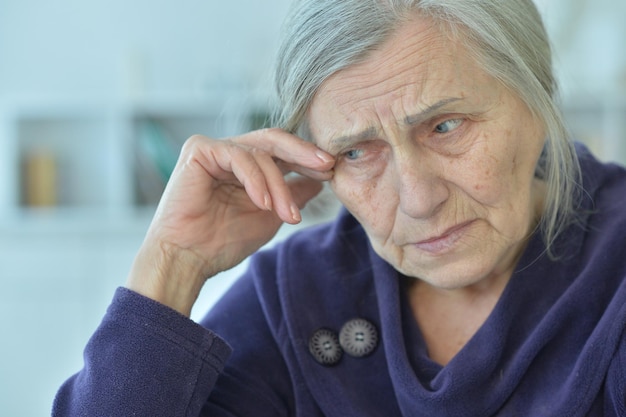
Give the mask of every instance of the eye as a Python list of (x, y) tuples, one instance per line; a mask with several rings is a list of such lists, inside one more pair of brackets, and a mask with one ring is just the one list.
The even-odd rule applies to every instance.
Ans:
[(452, 120), (447, 120), (442, 123), (438, 124), (435, 128), (435, 132), (438, 133), (448, 133), (454, 130), (460, 126), (463, 122), (463, 120), (461, 119), (450, 119)]
[(346, 159), (351, 160), (356, 160), (360, 158), (364, 154), (364, 150), (362, 149), (352, 149), (343, 153), (343, 155)]

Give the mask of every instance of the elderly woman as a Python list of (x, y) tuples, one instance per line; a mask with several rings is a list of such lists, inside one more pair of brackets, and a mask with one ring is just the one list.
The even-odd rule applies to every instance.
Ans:
[[(276, 78), (281, 103), (277, 127), (223, 140), (194, 137), (187, 142), (124, 288), (119, 289), (103, 322), (85, 349), (85, 368), (62, 386), (53, 410), (59, 416), (277, 416), (624, 416), (626, 412), (626, 170), (597, 162), (584, 148), (570, 144), (556, 105), (549, 44), (538, 13), (530, 0), (299, 0), (287, 22)], [(187, 318), (205, 279), (237, 264), (272, 238), (281, 224), (301, 221), (300, 208), (318, 193), (325, 181), (345, 207), (334, 222), (299, 232), (277, 247), (254, 254), (248, 271), (198, 325)], [(290, 170), (302, 175), (285, 177)]]

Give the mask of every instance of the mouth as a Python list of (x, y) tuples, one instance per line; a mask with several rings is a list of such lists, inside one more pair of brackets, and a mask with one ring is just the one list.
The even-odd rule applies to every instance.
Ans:
[(466, 233), (473, 221), (469, 221), (454, 226), (446, 230), (443, 234), (414, 243), (415, 247), (424, 252), (435, 255), (439, 255), (449, 251), (453, 248), (458, 240)]

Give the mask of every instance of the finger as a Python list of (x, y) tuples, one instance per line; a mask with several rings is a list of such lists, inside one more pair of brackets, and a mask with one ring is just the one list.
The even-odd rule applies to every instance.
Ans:
[[(268, 186), (270, 183), (266, 177), (270, 175), (270, 182), (277, 175), (271, 171), (271, 167), (255, 152), (251, 152), (237, 146), (227, 148), (228, 157), (220, 160), (222, 162), (221, 169), (227, 172), (231, 171), (234, 176), (243, 187), (253, 203), (259, 208), (263, 210), (273, 210), (274, 206), (272, 192)], [(274, 190), (277, 196), (283, 196), (284, 192)], [(280, 173), (280, 170), (274, 165), (275, 170)]]
[(265, 183), (270, 195), (273, 209), (281, 220), (293, 224), (297, 223), (301, 221), (301, 217), (298, 204), (294, 199), (285, 179), (284, 175), (271, 156), (264, 152), (260, 151), (253, 151), (252, 154), (261, 170), (265, 179)]
[(334, 172), (332, 169), (327, 171), (322, 171), (308, 168), (278, 160), (276, 163), (279, 167), (283, 173), (285, 175), (289, 173), (294, 172), (318, 181), (329, 181), (334, 177)]
[(248, 150), (237, 146), (227, 148), (230, 158), (225, 158), (226, 165), (221, 169), (230, 170), (244, 188), (247, 194), (256, 206), (265, 210), (273, 210), (282, 221), (292, 224), (301, 222), (301, 216), (298, 204), (292, 196), (291, 191), (286, 182), (283, 174), (270, 155), (257, 149)]
[(225, 160), (231, 165), (221, 166), (225, 170), (232, 170), (232, 174), (243, 187), (250, 198), (257, 207), (266, 210), (273, 210), (282, 221), (292, 224), (299, 223), (302, 219), (300, 210), (308, 200), (317, 194), (322, 187), (320, 181), (325, 181), (331, 179), (333, 171), (323, 173), (296, 166), (298, 171), (309, 177), (306, 181), (299, 179), (291, 182), (295, 184), (305, 184), (304, 190), (299, 190), (298, 199), (292, 194), (294, 189), (285, 179), (283, 170), (281, 170), (271, 155), (257, 149), (249, 150), (235, 146), (229, 149), (229, 157)]
[(301, 219), (297, 202), (293, 198), (284, 178), (284, 171), (295, 171), (319, 181), (329, 180), (332, 175), (332, 171), (321, 171), (282, 161), (277, 162), (284, 168), (280, 169), (273, 156), (261, 149), (244, 146), (237, 140), (215, 140), (200, 136), (192, 138), (186, 143), (185, 150), (189, 155), (188, 159), (197, 161), (210, 176), (220, 182), (229, 182), (243, 187), (251, 201), (261, 210), (274, 210), (282, 221), (290, 223), (298, 223)]
[[(257, 148), (242, 147), (240, 143), (225, 141), (213, 148), (211, 152), (219, 170), (212, 168), (211, 173), (214, 177), (228, 179), (232, 175), (244, 188), (250, 198), (257, 207), (266, 210), (274, 210), (282, 221), (293, 224), (302, 221), (298, 203), (293, 198), (284, 178), (284, 171), (280, 169), (272, 155)], [(281, 161), (281, 165), (287, 165), (294, 171), (302, 173), (320, 181), (331, 179), (332, 173), (327, 172), (320, 172), (294, 164), (287, 164)]]
[(270, 129), (264, 129), (248, 133), (233, 140), (244, 145), (263, 150), (274, 157), (294, 166), (300, 166), (319, 171), (328, 171), (334, 166), (335, 158), (312, 143), (281, 129), (272, 128)]
[(206, 174), (217, 182), (214, 186), (220, 183), (230, 183), (244, 188), (249, 198), (261, 210), (272, 210), (271, 198), (265, 182), (263, 172), (249, 151), (227, 140), (218, 141), (204, 137), (198, 136), (189, 139), (185, 144), (183, 151), (186, 155), (183, 164), (188, 165), (199, 165)]

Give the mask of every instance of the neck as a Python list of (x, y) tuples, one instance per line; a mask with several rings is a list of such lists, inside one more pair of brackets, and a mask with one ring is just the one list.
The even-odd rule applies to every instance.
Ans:
[(438, 288), (419, 280), (414, 280), (408, 290), (409, 301), (415, 319), (421, 331), (431, 359), (444, 366), (459, 352), (478, 330), (490, 315), (510, 278), (511, 274), (502, 274), (473, 285), (453, 290)]

